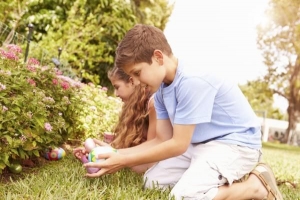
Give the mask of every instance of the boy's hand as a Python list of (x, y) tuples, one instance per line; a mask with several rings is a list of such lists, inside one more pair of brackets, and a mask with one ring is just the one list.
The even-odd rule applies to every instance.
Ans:
[(117, 153), (105, 153), (107, 154), (102, 154), (97, 157), (100, 159), (106, 159), (105, 161), (96, 163), (97, 162), (90, 162), (83, 165), (86, 167), (93, 167), (100, 168), (100, 170), (96, 173), (90, 174), (86, 174), (86, 177), (95, 178), (95, 177), (99, 177), (106, 174), (111, 174), (116, 172), (125, 167), (125, 165), (121, 162), (123, 159), (124, 155)]

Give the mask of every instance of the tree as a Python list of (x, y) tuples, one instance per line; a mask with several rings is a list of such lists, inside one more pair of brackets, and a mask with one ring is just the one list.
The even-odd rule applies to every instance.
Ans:
[(0, 20), (3, 24), (7, 24), (10, 28), (10, 30), (5, 30), (7, 34), (3, 33), (4, 30), (0, 30), (2, 32), (0, 36), (5, 35), (4, 41), (0, 41), (4, 44), (8, 44), (12, 43), (14, 38), (15, 38), (17, 28), (21, 25), (22, 25), (22, 19), (25, 14), (28, 10), (27, 11), (26, 1), (24, 0), (16, 0), (12, 1), (8, 0), (4, 0), (0, 2), (0, 7), (2, 12), (0, 14)]
[(284, 116), (278, 108), (274, 108), (273, 105), (274, 101), (273, 96), (273, 92), (269, 87), (268, 83), (261, 79), (256, 79), (258, 80), (249, 81), (245, 84), (239, 86), (251, 105), (255, 112), (259, 115), (260, 115), (265, 112), (266, 116), (265, 117), (274, 119), (283, 120)]
[(296, 125), (299, 120), (300, 106), (300, 54), (300, 42), (299, 38), (300, 34), (300, 14), (299, 10), (300, 6), (300, 2), (295, 0), (271, 0), (269, 7), (266, 12), (266, 13), (270, 20), (268, 24), (260, 25), (258, 28), (258, 45), (261, 50), (264, 57), (268, 72), (265, 76), (265, 81), (269, 83), (273, 92), (278, 94), (287, 99), (289, 105), (287, 110), (288, 114), (288, 119), (289, 125), (284, 138), (283, 142), (290, 142), (290, 139), (295, 131)]
[[(39, 44), (43, 46), (53, 47), (53, 51), (56, 51), (57, 47), (61, 46), (63, 50), (61, 56), (69, 61), (67, 62), (81, 75), (84, 80), (98, 84), (105, 85), (109, 82), (107, 78), (107, 70), (113, 66), (115, 50), (119, 42), (127, 30), (128, 30), (135, 24), (135, 17), (129, 4), (124, 1), (90, 0), (76, 0), (71, 6), (70, 10), (67, 14), (67, 18), (60, 28), (54, 27), (49, 28), (47, 35)], [(55, 41), (54, 45), (52, 41)]]
[(169, 0), (131, 0), (132, 6), (138, 23), (146, 24), (155, 26), (161, 29), (162, 30), (164, 30), (169, 18), (172, 13), (174, 6), (174, 4), (169, 4)]
[[(109, 0), (76, 0), (72, 1), (52, 0), (29, 0), (26, 5), (26, 13), (22, 16), (21, 25), (17, 27), (18, 32), (22, 33), (26, 36), (27, 32), (26, 28), (29, 23), (34, 24), (34, 33), (33, 40), (38, 43), (38, 46), (47, 49), (47, 55), (42, 58), (51, 61), (51, 57), (56, 57), (58, 48), (62, 47), (61, 61), (65, 60), (64, 63), (68, 63), (85, 81), (112, 87), (107, 77), (107, 72), (113, 65), (115, 50), (119, 41), (123, 38), (124, 34), (136, 23), (144, 23), (157, 26), (163, 30), (173, 9), (173, 5), (169, 5), (167, 0), (149, 0), (141, 1), (133, 0), (129, 1)], [(11, 0), (15, 3), (22, 0)], [(12, 16), (11, 20), (15, 20)]]

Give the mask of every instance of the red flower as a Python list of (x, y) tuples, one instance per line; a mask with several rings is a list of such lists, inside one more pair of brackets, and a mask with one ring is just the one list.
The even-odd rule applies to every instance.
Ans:
[(28, 63), (28, 65), (39, 65), (40, 64), (39, 61), (34, 58), (29, 58)]
[(70, 86), (68, 82), (64, 81), (61, 83), (62, 88), (65, 90), (67, 90)]
[(57, 79), (53, 79), (52, 82), (55, 86), (56, 85), (58, 84), (58, 80)]
[(36, 82), (32, 79), (28, 79), (28, 83), (33, 86), (36, 86)]
[(18, 60), (18, 56), (13, 52), (12, 51), (8, 52), (1, 49), (0, 52), (1, 55), (5, 58), (11, 60)]

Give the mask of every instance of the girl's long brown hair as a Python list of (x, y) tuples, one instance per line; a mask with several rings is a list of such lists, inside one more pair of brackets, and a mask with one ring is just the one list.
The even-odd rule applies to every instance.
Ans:
[[(150, 95), (144, 88), (139, 85), (134, 89), (133, 93), (130, 97), (123, 105), (122, 110), (120, 114), (118, 123), (116, 125), (114, 130), (115, 138), (111, 144), (112, 147), (117, 148), (126, 148), (138, 145), (147, 140), (147, 135), (149, 123), (148, 110), (148, 103)], [(108, 74), (109, 79), (116, 79), (121, 80), (127, 83), (130, 81), (130, 76), (125, 73), (121, 68), (114, 67)]]

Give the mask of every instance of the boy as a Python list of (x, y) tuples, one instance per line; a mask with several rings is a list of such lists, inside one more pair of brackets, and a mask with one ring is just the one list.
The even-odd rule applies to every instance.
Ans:
[[(157, 115), (156, 138), (140, 145), (129, 149), (121, 149), (118, 154), (111, 153), (99, 156), (108, 159), (103, 163), (89, 163), (84, 166), (98, 167), (102, 169), (98, 173), (93, 175), (87, 174), (88, 177), (95, 177), (114, 172), (124, 167), (129, 167), (141, 164), (159, 162), (149, 169), (144, 175), (146, 187), (157, 186), (163, 188), (167, 186), (174, 186), (170, 194), (177, 199), (261, 199), (266, 198), (271, 199), (283, 199), (277, 187), (273, 172), (268, 166), (259, 162), (261, 151), (261, 136), (260, 125), (248, 102), (236, 85), (210, 74), (200, 73), (201, 67), (198, 73), (187, 73), (182, 62), (175, 57), (162, 31), (155, 27), (144, 25), (137, 25), (128, 31), (116, 50), (116, 66), (123, 69), (128, 74), (134, 78), (135, 84), (141, 84), (155, 94), (155, 107)], [(249, 173), (249, 179), (241, 183), (233, 183)]]

